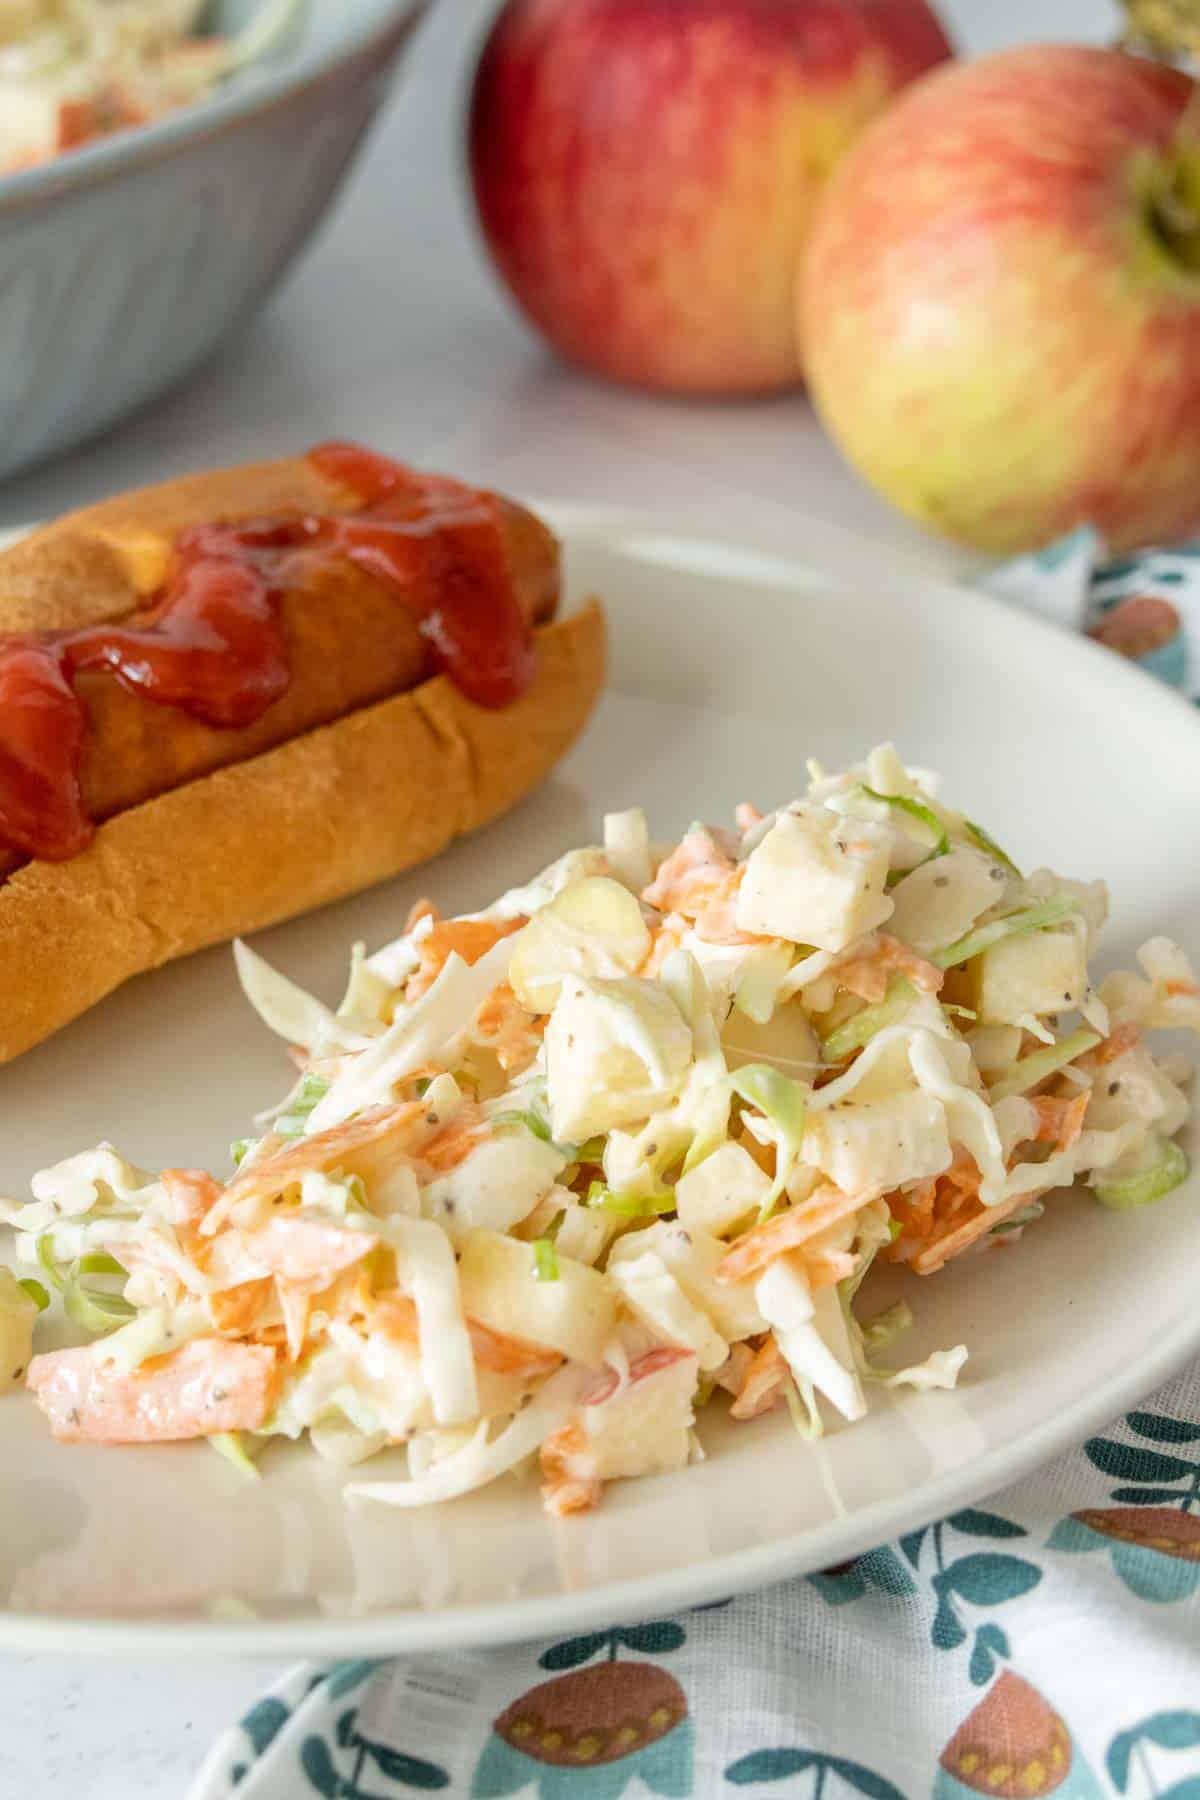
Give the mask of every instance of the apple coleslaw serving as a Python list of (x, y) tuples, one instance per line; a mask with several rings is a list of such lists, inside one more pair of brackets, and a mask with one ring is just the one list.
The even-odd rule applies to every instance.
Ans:
[(273, 51), (300, 13), (305, 0), (266, 0), (241, 34), (227, 37), (196, 35), (207, 7), (204, 0), (0, 0), (0, 175), (40, 163), (114, 132), (150, 123), (208, 96), (223, 82)]
[[(138, 1169), (107, 1143), (38, 1173), (30, 1203), (0, 1202), (23, 1276), (0, 1275), (0, 1367), (9, 1386), (24, 1379), (59, 1439), (124, 1444), (203, 1437), (249, 1472), (271, 1437), (301, 1438), (343, 1466), (400, 1446), (378, 1479), (351, 1478), (347, 1494), (405, 1507), (452, 1499), (536, 1460), (551, 1512), (585, 1511), (610, 1480), (679, 1468), (700, 1454), (695, 1415), (713, 1399), (742, 1421), (785, 1407), (802, 1435), (866, 1414), (871, 1385), (952, 1388), (968, 1353), (952, 1344), (910, 1367), (883, 1362), (912, 1320), (907, 1301), (871, 1316), (862, 1283), (877, 1260), (929, 1277), (959, 1256), (1013, 1244), (1061, 1188), (1082, 1180), (1105, 1208), (1142, 1208), (1184, 1180), (1187, 1061), (1146, 1041), (1157, 1028), (1200, 1028), (1200, 992), (1183, 951), (1163, 937), (1143, 945), (1138, 970), (1091, 981), (1088, 962), (1107, 912), (1106, 888), (1041, 870), (1026, 876), (982, 828), (938, 799), (936, 780), (883, 746), (843, 774), (811, 766), (806, 797), (770, 814), (740, 806), (734, 829), (695, 824), (673, 845), (652, 844), (640, 810), (608, 816), (602, 845), (575, 850), (480, 913), (446, 919), (421, 902), (398, 939), (370, 955), (356, 945), (345, 1000), (333, 1011), (238, 944), (237, 963), (247, 996), (300, 1066), (290, 1093), (233, 1146), (231, 1173)], [(31, 1357), (36, 1309), (55, 1298), (92, 1342)]]

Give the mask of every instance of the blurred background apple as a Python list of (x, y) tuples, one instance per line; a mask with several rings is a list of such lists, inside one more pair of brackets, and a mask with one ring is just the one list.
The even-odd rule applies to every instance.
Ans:
[(799, 381), (793, 300), (799, 260), (824, 181), (849, 145), (907, 83), (951, 55), (950, 44), (926, 0), (509, 0), (488, 38), (476, 78), (470, 122), (470, 159), (479, 215), (494, 259), (526, 315), (566, 356), (619, 380), (664, 389), (720, 394), (773, 390)]
[(1200, 522), (1200, 93), (1185, 74), (1117, 51), (1048, 45), (1003, 53), (932, 75), (903, 97), (845, 158), (829, 187), (806, 259), (801, 316), (803, 353), (813, 400), (847, 459), (899, 508), (933, 530), (984, 550), (1002, 552), (1040, 545), (1087, 521), (1116, 549), (1184, 536)]

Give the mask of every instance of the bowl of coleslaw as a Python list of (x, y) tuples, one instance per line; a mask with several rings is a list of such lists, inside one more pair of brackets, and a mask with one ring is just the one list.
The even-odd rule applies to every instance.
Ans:
[(0, 330), (7, 353), (0, 368), (0, 477), (96, 435), (189, 373), (260, 306), (318, 226), (386, 93), (397, 59), (430, 0), (4, 0), (0, 0)]

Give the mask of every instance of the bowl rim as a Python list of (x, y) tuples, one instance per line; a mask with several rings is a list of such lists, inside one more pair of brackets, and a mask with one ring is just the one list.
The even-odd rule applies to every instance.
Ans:
[(433, 5), (433, 0), (382, 0), (369, 16), (349, 23), (338, 42), (324, 48), (304, 47), (273, 69), (269, 68), (150, 124), (122, 130), (89, 145), (26, 169), (0, 176), (0, 223), (13, 214), (73, 195), (219, 134), (232, 126), (288, 100), (365, 51), (383, 43), (401, 24), (416, 20)]

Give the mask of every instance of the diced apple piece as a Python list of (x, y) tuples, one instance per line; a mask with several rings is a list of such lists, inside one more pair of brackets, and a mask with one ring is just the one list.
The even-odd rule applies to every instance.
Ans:
[(893, 890), (894, 911), (888, 925), (890, 933), (923, 955), (955, 942), (970, 930), (977, 919), (1000, 899), (1004, 892), (1003, 869), (999, 881), (992, 872), (1000, 866), (979, 852), (964, 846), (953, 849), (947, 855), (924, 863), (907, 875)]
[(1190, 1109), (1187, 1097), (1156, 1064), (1150, 1050), (1143, 1044), (1138, 1044), (1104, 1066), (1095, 1082), (1086, 1118), (1087, 1129), (1114, 1130), (1133, 1121), (1153, 1126), (1157, 1136), (1172, 1138), (1187, 1120)]
[(594, 876), (571, 883), (533, 917), (517, 937), (509, 967), (509, 981), (520, 1003), (536, 1013), (551, 1013), (557, 1002), (564, 974), (614, 978), (633, 973), (646, 958), (651, 940), (637, 898), (621, 883), (608, 877)]
[(876, 1101), (828, 1108), (812, 1114), (804, 1138), (803, 1159), (816, 1165), (837, 1186), (847, 1193), (873, 1186), (885, 1190), (943, 1172), (952, 1160), (945, 1108), (934, 1095), (915, 1089)]
[(1071, 928), (1038, 931), (1003, 939), (982, 953), (975, 961), (974, 1004), (980, 1023), (1019, 1023), (1025, 1016), (1054, 1014), (1074, 1007), (1085, 998), (1088, 986), (1085, 949), (1082, 933)]
[(542, 1446), (542, 1461), (545, 1472), (570, 1480), (599, 1481), (638, 1476), (683, 1467), (689, 1456), (689, 1433), (694, 1422), (693, 1404), (699, 1373), (696, 1355), (672, 1347), (652, 1350), (631, 1364), (626, 1382), (613, 1375), (585, 1399), (574, 1419)]
[(726, 1361), (728, 1345), (705, 1312), (692, 1302), (660, 1256), (652, 1250), (638, 1256), (624, 1258), (610, 1265), (610, 1275), (631, 1314), (660, 1341), (695, 1352), (702, 1372), (716, 1370)]
[(721, 1031), (721, 1043), (730, 1070), (735, 1070), (748, 1062), (767, 1061), (792, 1078), (809, 1080), (821, 1066), (819, 1043), (815, 1032), (798, 1000), (788, 1000), (779, 1005), (765, 1023), (756, 1022), (735, 1005)]
[(708, 1232), (660, 1220), (653, 1225), (621, 1237), (613, 1247), (609, 1261), (610, 1270), (650, 1252), (662, 1260), (689, 1299), (706, 1314), (723, 1337), (732, 1342), (760, 1333), (766, 1326), (749, 1284), (720, 1283), (715, 1272), (727, 1253), (729, 1246)]
[(0, 1267), (0, 1394), (20, 1385), (28, 1368), (32, 1353), (34, 1324), (38, 1310), (37, 1305), (7, 1268)]
[(760, 1208), (771, 1185), (771, 1180), (742, 1145), (727, 1141), (678, 1181), (675, 1191), (677, 1213), (681, 1224), (689, 1231), (703, 1231), (718, 1237), (728, 1232)]
[(844, 819), (822, 809), (784, 813), (748, 858), (738, 896), (736, 922), (741, 930), (839, 952), (858, 937), (882, 924), (892, 913), (892, 903), (885, 893), (891, 835), (885, 828), (855, 819)]
[(441, 1225), (457, 1248), (469, 1232), (480, 1228), (503, 1232), (527, 1217), (551, 1186), (567, 1161), (556, 1145), (544, 1142), (525, 1129), (502, 1130), (479, 1144), (462, 1162), (422, 1190), (422, 1207), (425, 1215)]
[(606, 1277), (562, 1254), (557, 1254), (557, 1280), (538, 1280), (534, 1246), (492, 1231), (475, 1231), (466, 1238), (459, 1267), (461, 1301), (465, 1315), (498, 1332), (558, 1351), (561, 1355), (596, 1369), (602, 1365), (604, 1347), (616, 1322), (617, 1296)]
[(631, 977), (615, 980), (587, 980), (572, 976), (564, 977), (560, 996), (544, 1036), (551, 1129), (560, 1142), (578, 1143), (616, 1127), (645, 1119), (676, 1094), (692, 1060), (692, 1032), (669, 994), (655, 982)]

